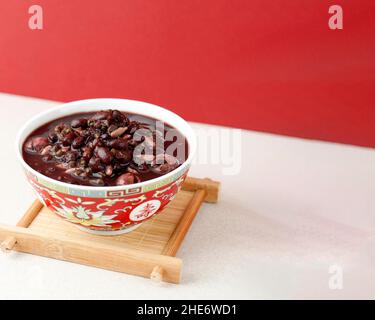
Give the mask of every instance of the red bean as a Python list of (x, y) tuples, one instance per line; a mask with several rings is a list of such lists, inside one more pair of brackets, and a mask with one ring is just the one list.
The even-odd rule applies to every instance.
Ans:
[(93, 151), (92, 148), (86, 147), (83, 149), (82, 158), (85, 159), (87, 162), (92, 156)]
[(50, 131), (48, 135), (49, 140), (53, 143), (57, 142), (58, 138), (58, 136), (54, 131)]
[(131, 154), (129, 151), (123, 151), (117, 150), (116, 152), (115, 150), (114, 157), (117, 159), (122, 163), (129, 163), (131, 160), (132, 159)]
[(119, 138), (115, 139), (113, 139), (108, 141), (107, 144), (108, 147), (117, 149), (122, 150), (127, 149), (128, 145), (128, 142), (126, 140)]
[(87, 126), (87, 119), (83, 119), (84, 118), (80, 119), (76, 119), (72, 120), (71, 125), (71, 127), (76, 128), (86, 128)]
[(94, 172), (98, 172), (100, 169), (100, 159), (96, 157), (92, 157), (89, 161), (88, 166), (89, 164), (89, 166), (92, 170)]
[(116, 183), (118, 186), (121, 185), (127, 185), (136, 183), (140, 182), (140, 180), (139, 176), (133, 173), (127, 173), (123, 174), (117, 178)]
[(126, 115), (117, 110), (113, 110), (112, 115), (113, 120), (114, 120), (119, 123), (124, 124), (126, 125), (129, 121)]
[(110, 111), (108, 110), (104, 110), (106, 111), (100, 111), (95, 114), (90, 120), (95, 120), (93, 121), (100, 120), (104, 120), (109, 118), (110, 116)]
[(72, 143), (76, 136), (74, 132), (69, 132), (71, 133), (67, 133), (62, 140), (63, 147), (64, 146), (70, 146)]
[(113, 173), (113, 167), (111, 165), (107, 165), (109, 166), (106, 166), (105, 173), (107, 176), (111, 176)]
[(107, 148), (103, 147), (97, 147), (95, 150), (96, 155), (100, 158), (101, 162), (105, 164), (110, 164), (112, 160), (112, 155)]
[(77, 137), (73, 140), (72, 145), (72, 147), (76, 149), (80, 148), (83, 144), (84, 140), (84, 137), (79, 136), (81, 137)]
[(36, 152), (41, 152), (48, 144), (49, 146), (49, 141), (47, 137), (39, 136), (35, 137), (33, 137), (28, 140), (25, 145), (25, 149), (29, 152), (33, 153)]

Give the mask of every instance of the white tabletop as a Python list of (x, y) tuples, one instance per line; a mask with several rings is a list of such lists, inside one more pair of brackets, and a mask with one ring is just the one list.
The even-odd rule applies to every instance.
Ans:
[[(222, 182), (221, 198), (219, 204), (205, 204), (193, 224), (177, 256), (184, 262), (181, 284), (156, 284), (147, 279), (56, 260), (20, 253), (0, 254), (0, 298), (145, 299), (184, 299), (331, 298), (375, 298), (375, 150), (350, 146), (291, 138), (242, 130), (242, 152), (234, 151), (235, 161), (243, 163), (238, 175), (226, 175), (222, 168), (228, 164), (209, 164), (195, 163), (190, 174), (199, 177), (210, 177)], [(0, 223), (14, 225), (34, 199), (34, 195), (26, 183), (14, 153), (14, 140), (17, 131), (28, 118), (56, 104), (54, 102), (4, 94), (0, 94), (1, 117), (0, 134), (0, 164), (2, 179), (1, 194)], [(218, 127), (193, 123), (193, 127), (202, 134)]]

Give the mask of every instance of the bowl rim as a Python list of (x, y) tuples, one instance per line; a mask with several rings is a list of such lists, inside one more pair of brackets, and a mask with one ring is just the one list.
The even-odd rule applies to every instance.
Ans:
[[(131, 99), (113, 98), (95, 98), (93, 99), (85, 99), (72, 101), (55, 106), (37, 114), (24, 123), (17, 133), (15, 144), (17, 157), (23, 167), (34, 175), (40, 177), (44, 180), (52, 184), (71, 189), (89, 191), (117, 191), (136, 188), (142, 188), (149, 185), (152, 185), (172, 177), (177, 176), (175, 180), (179, 177), (178, 173), (183, 174), (190, 166), (195, 155), (196, 149), (196, 136), (190, 124), (177, 114), (163, 107), (146, 102)], [(118, 186), (98, 186), (77, 185), (53, 179), (47, 176), (42, 174), (31, 167), (24, 159), (22, 153), (23, 144), (27, 136), (22, 139), (25, 131), (37, 120), (68, 106), (79, 106), (88, 103), (103, 103), (102, 110), (117, 108), (114, 104), (125, 103), (143, 105), (155, 109), (176, 119), (184, 124), (188, 133), (182, 133), (187, 140), (189, 149), (188, 152), (188, 158), (177, 168), (166, 174), (156, 178), (133, 184)], [(147, 113), (142, 113), (142, 107), (136, 114), (147, 116)], [(31, 128), (31, 132), (44, 124), (40, 124)], [(164, 122), (179, 130), (181, 130), (172, 123)], [(78, 112), (67, 113), (66, 115), (77, 113), (79, 113), (79, 109)], [(156, 117), (152, 117), (158, 120), (163, 120)], [(123, 106), (119, 106), (118, 107), (123, 108)], [(122, 110), (121, 111), (126, 112), (126, 110)]]

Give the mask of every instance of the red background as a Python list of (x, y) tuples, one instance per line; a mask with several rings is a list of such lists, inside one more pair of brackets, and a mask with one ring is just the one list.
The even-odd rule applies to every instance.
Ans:
[[(302, 0), (120, 0), (95, 1), (91, 0), (59, 0), (10, 1), (0, 0), (0, 91), (64, 101), (93, 97), (121, 97), (142, 100), (166, 106), (190, 120), (367, 146), (375, 146), (375, 61), (375, 0), (332, 1)], [(328, 27), (328, 6), (337, 3), (344, 8), (344, 30), (331, 31)], [(28, 7), (34, 4), (40, 4), (44, 10), (44, 30), (29, 30), (28, 25)]]

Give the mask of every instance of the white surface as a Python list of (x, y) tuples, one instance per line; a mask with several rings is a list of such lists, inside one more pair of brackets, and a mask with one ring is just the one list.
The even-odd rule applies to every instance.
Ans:
[[(210, 177), (222, 181), (222, 197), (217, 205), (205, 204), (192, 226), (177, 256), (184, 260), (182, 283), (178, 285), (166, 284), (156, 285), (149, 280), (123, 274), (25, 254), (15, 253), (0, 256), (0, 298), (29, 298), (160, 299), (192, 299), (215, 298), (226, 299), (283, 298), (375, 298), (375, 150), (328, 143), (309, 141), (247, 131), (242, 131), (242, 156), (242, 167), (239, 175), (224, 176), (220, 165), (194, 165), (190, 174), (200, 177)], [(0, 94), (0, 102), (2, 114), (0, 129), (0, 167), (2, 171), (0, 223), (15, 224), (35, 197), (25, 182), (14, 152), (14, 138), (19, 127), (31, 116), (56, 104), (52, 102), (22, 97)], [(339, 290), (329, 290), (329, 267), (335, 264), (343, 268), (343, 288)], [(213, 126), (194, 124), (194, 129), (207, 130)]]

